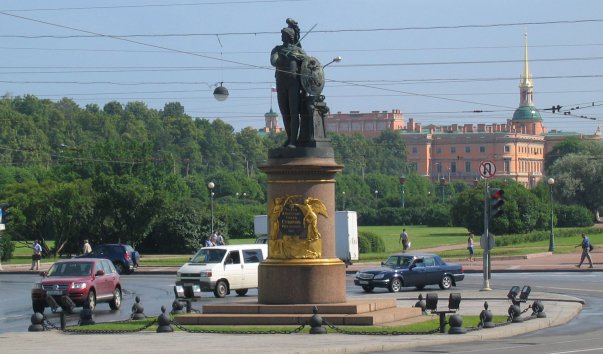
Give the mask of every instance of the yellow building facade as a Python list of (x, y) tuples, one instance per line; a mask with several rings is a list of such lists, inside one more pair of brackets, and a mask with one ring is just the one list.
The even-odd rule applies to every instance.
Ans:
[(497, 168), (494, 178), (513, 180), (529, 188), (535, 186), (544, 176), (544, 160), (547, 153), (551, 151), (556, 144), (570, 137), (576, 137), (580, 139), (601, 140), (601, 133), (599, 128), (591, 135), (573, 133), (547, 132), (543, 124), (541, 114), (534, 104), (534, 90), (533, 81), (528, 66), (528, 47), (526, 34), (525, 40), (524, 61), (519, 87), (520, 95), (519, 106), (515, 111), (512, 118), (501, 124), (455, 124), (443, 126), (434, 125), (424, 126), (410, 118), (406, 125), (401, 111), (364, 113), (354, 112), (347, 114), (338, 113), (327, 116), (326, 123), (327, 131), (348, 134), (358, 133), (370, 138), (377, 136), (384, 130), (389, 129), (399, 131), (406, 145), (408, 168), (435, 181), (448, 181), (461, 179), (470, 182), (480, 178), (479, 167), (483, 161), (489, 161)]

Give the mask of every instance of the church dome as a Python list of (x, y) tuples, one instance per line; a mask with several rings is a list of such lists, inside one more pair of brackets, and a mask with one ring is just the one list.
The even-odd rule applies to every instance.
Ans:
[(541, 121), (542, 119), (540, 113), (536, 107), (532, 105), (524, 105), (526, 106), (521, 106), (515, 110), (514, 114), (513, 115), (513, 120), (532, 120)]

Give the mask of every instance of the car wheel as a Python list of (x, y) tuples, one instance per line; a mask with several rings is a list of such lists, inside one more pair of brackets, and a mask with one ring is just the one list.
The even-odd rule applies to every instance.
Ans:
[(447, 290), (451, 288), (453, 283), (452, 279), (450, 275), (445, 275), (441, 280), (439, 284), (440, 289), (445, 290)]
[(246, 295), (248, 291), (248, 289), (238, 289), (240, 290), (236, 290), (234, 291), (238, 294), (236, 295), (242, 296)]
[(45, 304), (42, 302), (33, 301), (32, 304), (32, 306), (34, 313), (38, 313), (43, 314), (45, 309)]
[(425, 285), (418, 285), (414, 287), (418, 290), (423, 290), (425, 287)]
[(398, 278), (393, 278), (392, 280), (391, 278), (389, 289), (390, 292), (398, 292), (401, 290), (402, 286), (402, 281)]
[(115, 288), (114, 292), (113, 293), (113, 298), (109, 303), (111, 310), (117, 310), (120, 308), (122, 300), (122, 293), (120, 288)]
[(124, 274), (125, 270), (123, 263), (119, 262), (115, 262), (114, 265), (117, 271), (120, 275), (123, 274)]
[(94, 290), (92, 289), (88, 292), (87, 301), (88, 301), (90, 310), (94, 311), (94, 310), (96, 306), (96, 295)]
[(228, 292), (228, 286), (225, 281), (221, 280), (217, 282), (214, 289), (214, 293), (215, 297), (220, 298), (221, 298), (225, 297)]
[(365, 292), (372, 292), (374, 288), (373, 286), (367, 285), (363, 285), (362, 288)]

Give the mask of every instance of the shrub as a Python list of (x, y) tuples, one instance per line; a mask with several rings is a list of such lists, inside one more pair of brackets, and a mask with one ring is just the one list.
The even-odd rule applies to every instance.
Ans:
[(370, 253), (371, 251), (371, 243), (367, 237), (361, 232), (358, 239), (359, 253)]
[(593, 214), (586, 208), (582, 206), (576, 205), (555, 205), (555, 212), (557, 220), (557, 226), (562, 227), (587, 227), (593, 225)]
[[(360, 232), (359, 239), (361, 238), (365, 238), (369, 243), (370, 244), (370, 248), (368, 252), (374, 252), (376, 253), (381, 252), (385, 252), (385, 242), (379, 236), (374, 233), (370, 232)], [(359, 241), (359, 247), (360, 245), (360, 239)]]
[(7, 261), (11, 259), (15, 248), (15, 246), (11, 241), (11, 237), (6, 234), (5, 234), (1, 236), (0, 237), (0, 257), (1, 261)]

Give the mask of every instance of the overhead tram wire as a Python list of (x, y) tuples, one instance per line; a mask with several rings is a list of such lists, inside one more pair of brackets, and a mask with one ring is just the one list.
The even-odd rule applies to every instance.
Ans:
[[(142, 42), (118, 36), (102, 34), (95, 32), (35, 19), (0, 11), (0, 14), (7, 16), (51, 26), (89, 34), (102, 37), (109, 38), (131, 43), (150, 47), (158, 49), (173, 51), (178, 53), (200, 57), (207, 59), (231, 63), (261, 69), (274, 70), (272, 67), (262, 66), (209, 56), (191, 52)], [(512, 109), (513, 107), (499, 105), (489, 104), (466, 100), (461, 100), (425, 94), (421, 94), (405, 91), (379, 87), (363, 84), (352, 83), (338, 80), (329, 80), (325, 79), (325, 82), (340, 83), (346, 83), (354, 86), (395, 93), (401, 93), (418, 97), (422, 97), (447, 101), (465, 103), (481, 106)], [(504, 24), (494, 24), (490, 25), (471, 25), (449, 26), (444, 26), (422, 27), (422, 29), (466, 28), (471, 27), (477, 27), (477, 28), (501, 26)], [(548, 21), (540, 23), (534, 22), (522, 23), (523, 25), (530, 24), (570, 23), (593, 22), (603, 22), (603, 20), (575, 20), (573, 21)], [(330, 33), (334, 31), (325, 31), (315, 30), (314, 33)], [(417, 29), (420, 27), (408, 27), (404, 29)], [(337, 30), (337, 32), (344, 32), (347, 30)], [(381, 29), (372, 29), (376, 31)]]
[[(124, 39), (128, 38), (149, 37), (180, 37), (203, 36), (239, 36), (243, 35), (247, 36), (270, 35), (281, 33), (274, 31), (240, 32), (188, 33), (148, 34), (137, 34), (107, 35), (84, 30), (77, 29), (33, 19), (22, 16), (11, 14), (6, 10), (2, 10), (0, 13), (8, 16), (12, 16), (36, 22), (42, 23), (86, 33), (88, 35), (38, 35), (34, 36), (18, 35), (0, 35), (0, 38), (79, 38), (102, 37), (111, 37)], [(489, 24), (475, 24), (463, 25), (441, 26), (427, 26), (403, 27), (352, 29), (315, 30), (312, 32), (316, 34), (349, 33), (384, 32), (410, 31), (425, 30), (447, 30), (451, 29), (484, 28), (543, 25), (560, 24), (597, 23), (603, 22), (603, 19), (584, 19), (580, 20), (541, 21)]]
[(18, 12), (52, 11), (83, 10), (90, 10), (113, 9), (136, 8), (168, 7), (200, 6), (211, 5), (213, 6), (218, 5), (247, 4), (268, 3), (304, 2), (309, 0), (229, 0), (231, 1), (224, 0), (222, 1), (214, 1), (191, 3), (156, 4), (126, 5), (104, 6), (76, 7), (48, 8), (17, 9), (6, 9), (1, 11)]

